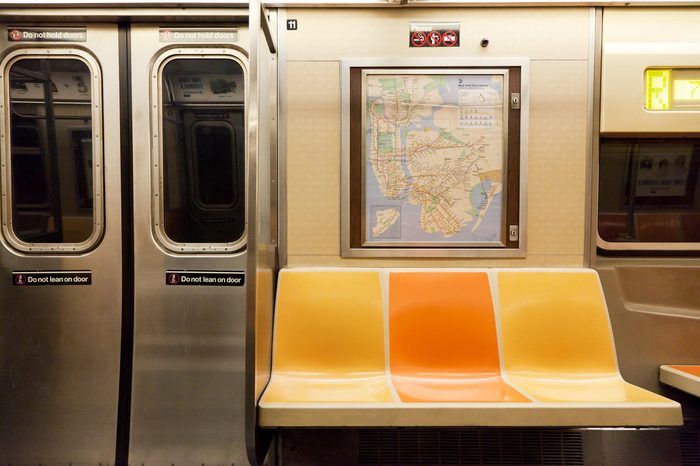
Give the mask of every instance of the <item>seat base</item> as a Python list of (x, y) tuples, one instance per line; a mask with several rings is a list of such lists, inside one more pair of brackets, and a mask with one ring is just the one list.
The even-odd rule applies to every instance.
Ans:
[(562, 403), (551, 404), (531, 403), (404, 403), (360, 404), (292, 403), (286, 404), (266, 403), (261, 401), (258, 414), (259, 424), (263, 427), (391, 427), (410, 426), (433, 427), (481, 426), (489, 427), (607, 427), (672, 426), (683, 424), (679, 404), (674, 402), (654, 403)]

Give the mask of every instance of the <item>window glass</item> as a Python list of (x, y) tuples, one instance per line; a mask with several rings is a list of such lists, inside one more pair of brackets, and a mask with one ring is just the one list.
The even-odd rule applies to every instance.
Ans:
[(245, 230), (244, 179), (245, 171), (245, 135), (243, 69), (235, 60), (222, 58), (181, 58), (168, 61), (161, 72), (162, 111), (163, 209), (165, 235), (171, 240), (178, 243), (231, 243), (241, 238)]
[(93, 160), (92, 139), (89, 131), (74, 131), (72, 135), (73, 139), (73, 149), (75, 158), (78, 194), (81, 207), (86, 208), (92, 205), (93, 197), (92, 158)]
[[(88, 189), (80, 186), (81, 180), (92, 176), (92, 122), (91, 73), (86, 63), (77, 59), (49, 58), (25, 58), (14, 62), (9, 69), (11, 172), (12, 202), (12, 229), (18, 240), (29, 243), (80, 243), (89, 239), (94, 232), (94, 198), (91, 184)], [(90, 154), (78, 164), (75, 155), (74, 141), (76, 132), (80, 133), (83, 140), (88, 141)]]
[(608, 242), (700, 242), (700, 194), (698, 173), (700, 165), (700, 139), (602, 139), (600, 151), (599, 202), (598, 229), (600, 238)]
[(196, 174), (197, 199), (202, 207), (225, 207), (235, 204), (236, 198), (236, 180), (234, 174), (233, 158), (235, 143), (235, 133), (232, 127), (216, 123), (210, 124), (204, 123), (197, 126), (195, 131), (194, 156)]

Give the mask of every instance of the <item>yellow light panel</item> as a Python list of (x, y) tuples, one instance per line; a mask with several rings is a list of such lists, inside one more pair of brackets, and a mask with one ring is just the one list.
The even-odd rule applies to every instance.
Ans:
[(645, 71), (646, 77), (646, 99), (645, 108), (648, 110), (669, 110), (670, 69), (650, 69)]

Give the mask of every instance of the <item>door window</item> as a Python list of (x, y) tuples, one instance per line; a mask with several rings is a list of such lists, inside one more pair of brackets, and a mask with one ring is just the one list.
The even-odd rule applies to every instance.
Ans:
[(5, 95), (8, 100), (4, 116), (6, 122), (2, 129), (7, 136), (3, 149), (3, 196), (9, 208), (3, 210), (3, 230), (9, 242), (20, 250), (38, 252), (45, 251), (64, 252), (83, 251), (95, 245), (102, 235), (102, 209), (97, 200), (102, 198), (101, 183), (94, 183), (93, 179), (100, 178), (101, 143), (96, 142), (101, 133), (100, 122), (99, 82), (98, 67), (87, 57), (78, 57), (82, 52), (70, 51), (70, 57), (50, 51), (34, 51), (9, 57), (3, 67)]
[(154, 194), (156, 198), (155, 230), (165, 246), (178, 252), (206, 251), (211, 252), (228, 252), (241, 245), (246, 231), (245, 216), (245, 108), (244, 69), (241, 62), (230, 57), (217, 55), (193, 57), (176, 55), (164, 60), (160, 67), (157, 90), (160, 104), (158, 125), (162, 138), (154, 133), (154, 145), (158, 151), (162, 172), (154, 167), (159, 176)]

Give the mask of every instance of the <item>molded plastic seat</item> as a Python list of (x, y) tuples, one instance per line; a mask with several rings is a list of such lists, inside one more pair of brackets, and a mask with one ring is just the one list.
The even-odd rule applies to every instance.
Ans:
[(642, 403), (658, 408), (669, 408), (652, 411), (618, 409), (615, 415), (608, 415), (612, 425), (627, 425), (682, 422), (677, 403), (625, 382), (619, 373), (607, 311), (597, 274), (593, 271), (500, 271), (498, 277), (500, 315), (502, 325), (503, 355), (506, 373), (514, 386), (537, 401), (551, 403), (581, 403), (605, 405), (616, 404), (618, 408), (624, 408), (625, 404)]
[(390, 364), (392, 381), (401, 400), (407, 402), (529, 402), (527, 398), (505, 382), (501, 377), (495, 320), (488, 275), (484, 272), (392, 272), (390, 276), (389, 296)]
[[(595, 271), (430, 271), (306, 271), (293, 269), (281, 271), (276, 309), (272, 376), (259, 404), (259, 424), (266, 427), (297, 426), (655, 426), (683, 424), (679, 404), (624, 382), (619, 373), (603, 295)], [(387, 313), (390, 328), (385, 331), (383, 310)], [(390, 352), (383, 342), (389, 337)], [(499, 354), (499, 321), (501, 341)]]
[(277, 312), (275, 318), (275, 339), (273, 351), (273, 375), (261, 401), (261, 406), (268, 403), (364, 403), (393, 401), (393, 395), (388, 385), (384, 353), (384, 327), (382, 309), (382, 297), (379, 273), (359, 271), (295, 272), (281, 271), (279, 281)]
[(700, 365), (662, 365), (660, 368), (660, 381), (665, 384), (672, 386), (678, 389), (696, 396), (700, 397)]

